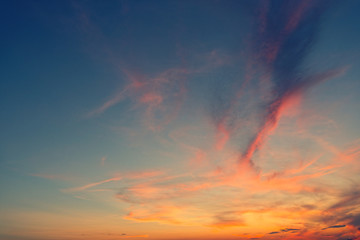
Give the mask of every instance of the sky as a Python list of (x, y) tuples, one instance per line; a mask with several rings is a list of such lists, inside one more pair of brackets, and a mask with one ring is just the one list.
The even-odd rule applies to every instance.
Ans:
[(1, 33), (0, 44), (0, 240), (123, 240), (244, 240), (248, 239), (271, 240), (285, 239), (318, 240), (360, 240), (360, 35), (359, 20), (360, 2), (355, 0), (197, 0), (193, 1), (151, 0), (98, 1), (94, 0), (15, 0), (0, 2)]

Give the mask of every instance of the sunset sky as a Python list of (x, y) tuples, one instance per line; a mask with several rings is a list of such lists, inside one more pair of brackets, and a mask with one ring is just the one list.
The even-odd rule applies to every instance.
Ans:
[(0, 107), (0, 240), (244, 240), (248, 239), (271, 240), (360, 240), (360, 1), (354, 0), (193, 0), (126, 0), (122, 1), (78, 0), (9, 0), (1, 2)]

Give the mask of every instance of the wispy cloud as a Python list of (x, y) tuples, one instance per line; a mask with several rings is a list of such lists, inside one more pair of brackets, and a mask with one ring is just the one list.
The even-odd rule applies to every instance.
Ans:
[(266, 78), (271, 80), (271, 88), (272, 94), (264, 109), (263, 119), (260, 123), (256, 133), (247, 146), (239, 161), (247, 164), (253, 166), (254, 164), (252, 160), (254, 153), (261, 148), (267, 136), (275, 130), (285, 108), (293, 106), (293, 98), (301, 97), (306, 90), (319, 83), (341, 75), (345, 72), (347, 68), (332, 69), (322, 73), (310, 75), (303, 70), (303, 65), (306, 58), (315, 42), (322, 13), (326, 7), (325, 3), (318, 1), (305, 1), (297, 3), (286, 3), (270, 1), (262, 6), (264, 15), (260, 17), (261, 20), (255, 30), (253, 35), (254, 41), (253, 40), (254, 57), (260, 62), (260, 66), (264, 67)]
[(117, 181), (119, 181), (123, 178), (121, 177), (115, 177), (107, 179), (100, 181), (91, 183), (78, 187), (66, 189), (63, 190), (66, 192), (75, 192), (82, 191), (101, 185), (107, 183)]
[(177, 225), (182, 223), (178, 216), (180, 213), (180, 208), (175, 206), (162, 206), (155, 209), (150, 210), (142, 208), (140, 209), (136, 209), (128, 213), (127, 215), (123, 217), (124, 219), (129, 220), (140, 222), (157, 222)]

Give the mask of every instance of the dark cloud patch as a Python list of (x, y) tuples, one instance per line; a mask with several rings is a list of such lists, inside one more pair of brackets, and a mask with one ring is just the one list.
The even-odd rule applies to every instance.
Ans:
[(330, 207), (329, 210), (333, 210), (350, 207), (357, 206), (360, 204), (360, 189), (356, 188), (352, 190), (344, 194), (344, 195), (341, 200)]
[(302, 205), (303, 208), (310, 210), (316, 209), (317, 207), (317, 206), (309, 204)]
[(300, 229), (292, 228), (285, 228), (278, 231), (274, 231), (267, 234), (272, 234), (287, 233), (295, 233), (299, 231), (300, 231)]
[(355, 216), (354, 216), (350, 223), (352, 225), (358, 227), (359, 231), (360, 229), (360, 214)]
[(342, 228), (347, 226), (345, 225), (332, 225), (334, 226), (330, 226), (322, 229), (323, 230), (334, 228)]
[(354, 186), (349, 190), (344, 192), (340, 195), (338, 197), (339, 200), (327, 208), (320, 220), (327, 224), (332, 225), (339, 222), (354, 226), (355, 227), (360, 227), (360, 215), (358, 211), (360, 204), (360, 191), (358, 186)]
[(226, 227), (245, 226), (246, 224), (244, 220), (240, 217), (239, 216), (237, 212), (227, 211), (216, 214), (214, 217), (214, 221), (211, 225), (211, 226), (221, 228)]
[(300, 229), (292, 228), (284, 228), (286, 229), (281, 229), (281, 232), (293, 232), (291, 233), (295, 232), (300, 231)]

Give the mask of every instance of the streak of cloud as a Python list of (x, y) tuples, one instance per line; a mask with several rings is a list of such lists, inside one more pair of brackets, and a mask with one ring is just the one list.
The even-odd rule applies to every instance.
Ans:
[(64, 189), (65, 192), (75, 192), (82, 191), (101, 185), (107, 183), (117, 181), (119, 181), (123, 178), (121, 177), (114, 177), (112, 178), (111, 178), (100, 181), (87, 184), (80, 187), (71, 188), (67, 189)]
[(335, 228), (343, 228), (347, 226), (345, 225), (335, 225), (327, 227), (326, 227), (321, 230), (323, 230)]
[(163, 171), (155, 170), (152, 171), (148, 170), (150, 171), (130, 172), (124, 173), (120, 173), (116, 174), (116, 176), (111, 178), (96, 182), (92, 182), (79, 187), (77, 187), (65, 189), (62, 191), (69, 192), (76, 192), (83, 191), (102, 185), (106, 183), (115, 182), (117, 182), (123, 180), (131, 180), (146, 179), (150, 179), (154, 177), (158, 177), (164, 174), (164, 172)]
[(292, 232), (293, 233), (301, 230), (302, 229), (290, 228), (284, 228), (286, 229), (281, 229), (281, 232)]

